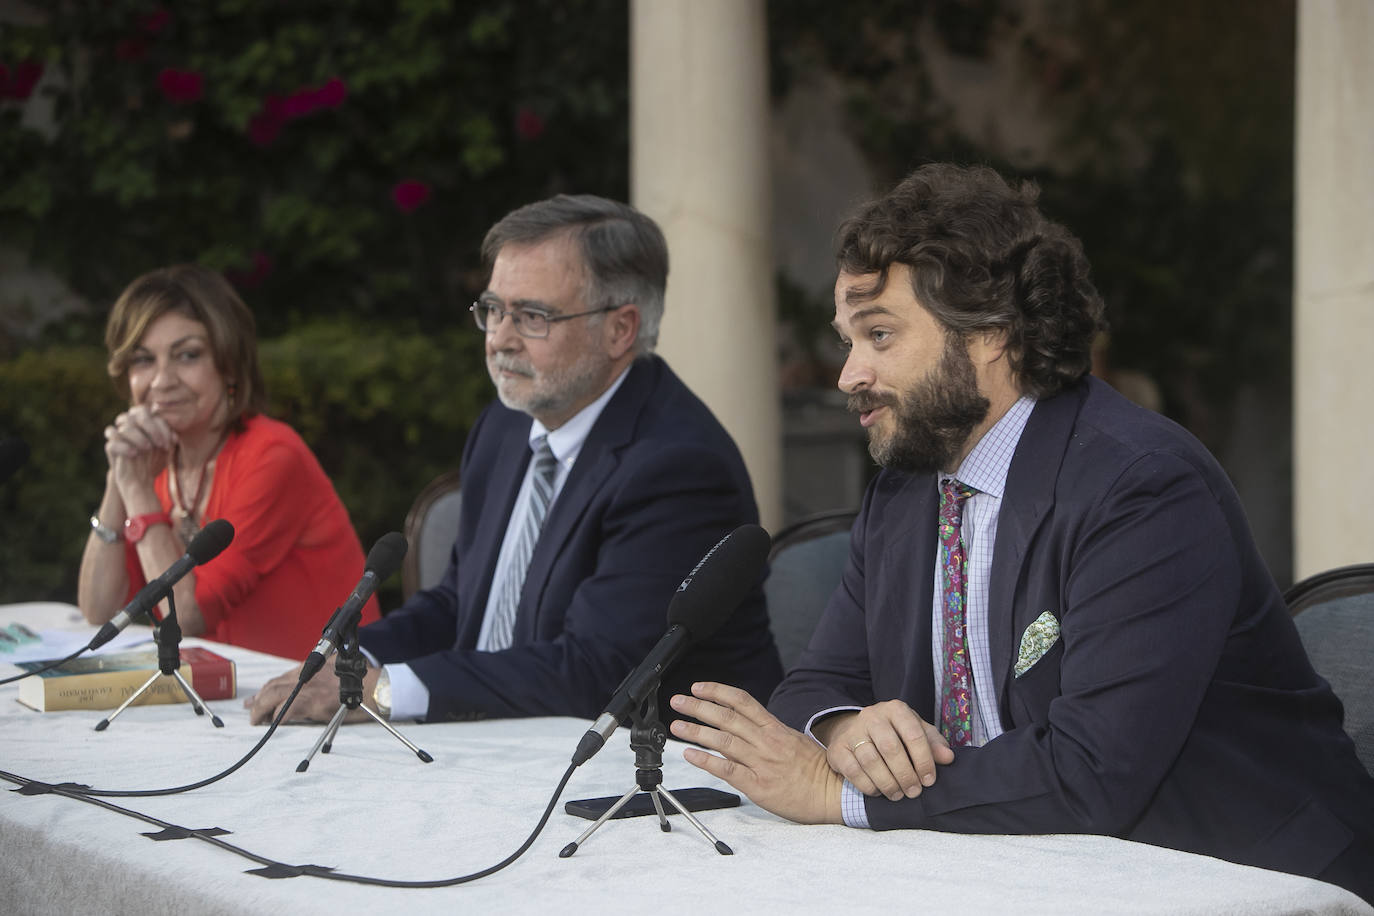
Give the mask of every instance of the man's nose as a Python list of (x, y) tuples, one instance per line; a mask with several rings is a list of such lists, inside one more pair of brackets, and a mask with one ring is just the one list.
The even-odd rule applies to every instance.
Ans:
[(851, 349), (842, 368), (838, 381), (838, 388), (843, 392), (851, 395), (857, 392), (873, 387), (875, 380), (875, 376), (872, 370), (857, 353), (855, 349)]
[(516, 318), (513, 312), (493, 310), (488, 316), (486, 324), (486, 338), (488, 350), (493, 352), (513, 350), (522, 339), (516, 328)]

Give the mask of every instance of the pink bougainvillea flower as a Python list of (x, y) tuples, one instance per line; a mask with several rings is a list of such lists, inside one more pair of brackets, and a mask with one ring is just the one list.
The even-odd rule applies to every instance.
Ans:
[(407, 179), (399, 182), (393, 187), (391, 196), (396, 207), (403, 212), (408, 213), (413, 212), (427, 201), (431, 194), (431, 188), (427, 183), (413, 179)]
[(262, 109), (250, 119), (247, 130), (250, 141), (260, 147), (266, 147), (276, 140), (285, 122), (283, 99), (275, 95), (268, 95), (264, 100)]
[(328, 108), (339, 108), (347, 98), (348, 91), (345, 82), (340, 78), (336, 76), (326, 81), (316, 92), (315, 98), (319, 107)]
[(333, 77), (320, 87), (300, 87), (285, 99), (283, 104), (285, 117), (290, 120), (305, 116), (320, 108), (338, 108), (347, 98), (347, 87), (343, 80), (338, 77)]
[(165, 68), (159, 74), (157, 80), (159, 88), (168, 100), (178, 104), (194, 102), (203, 96), (203, 74), (197, 71), (187, 71)]
[(119, 41), (115, 47), (115, 54), (117, 59), (123, 61), (134, 61), (143, 59), (147, 54), (147, 43), (140, 37), (130, 37)]
[(139, 21), (139, 27), (148, 34), (158, 34), (170, 24), (172, 17), (171, 11), (164, 6), (141, 17)]
[(545, 122), (540, 116), (528, 108), (520, 108), (516, 115), (515, 127), (517, 136), (524, 140), (531, 141), (536, 139), (544, 132)]
[(312, 89), (298, 89), (283, 100), (281, 106), (281, 112), (283, 120), (293, 120), (303, 116), (314, 110), (315, 106)]
[(251, 289), (260, 286), (272, 272), (274, 263), (270, 255), (260, 250), (254, 252), (251, 259), (251, 267), (247, 270), (231, 270), (225, 271), (225, 276), (231, 284), (241, 289)]
[(321, 108), (339, 108), (346, 99), (348, 92), (346, 84), (340, 77), (333, 77), (318, 87), (300, 87), (284, 98), (269, 94), (264, 100), (262, 109), (250, 120), (247, 130), (250, 140), (256, 145), (264, 147), (273, 143), (287, 122), (304, 117)]
[(43, 73), (43, 63), (31, 59), (18, 62), (12, 70), (0, 64), (0, 99), (24, 100), (30, 96)]

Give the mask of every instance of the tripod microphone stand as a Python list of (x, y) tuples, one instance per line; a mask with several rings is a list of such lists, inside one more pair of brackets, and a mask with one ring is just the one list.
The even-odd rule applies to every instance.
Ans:
[(423, 763), (433, 762), (433, 757), (407, 739), (388, 722), (363, 703), (363, 677), (367, 669), (367, 662), (360, 649), (357, 640), (358, 615), (354, 614), (341, 635), (335, 661), (335, 670), (340, 682), (340, 706), (307, 756), (297, 765), (296, 772), (305, 772), (316, 753), (330, 753), (335, 736), (347, 713), (354, 709), (360, 709), (414, 753)]
[(182, 632), (177, 620), (173, 595), (169, 590), (166, 596), (169, 612), (154, 632), (154, 639), (158, 646), (158, 669), (129, 697), (110, 715), (95, 726), (96, 731), (104, 731), (114, 719), (155, 684), (160, 677), (172, 676), (183, 690), (196, 715), (209, 715), (214, 728), (224, 728), (224, 723), (217, 715), (210, 711), (203, 700), (179, 670), (181, 662), (179, 648)]
[(657, 706), (658, 682), (656, 678), (644, 700), (631, 714), (632, 723), (630, 745), (635, 752), (636, 772), (636, 784), (632, 787), (578, 837), (559, 852), (559, 858), (570, 858), (594, 831), (610, 819), (640, 791), (648, 793), (658, 817), (661, 832), (672, 832), (667, 818), (661, 799), (665, 799), (692, 824), (701, 835), (722, 855), (733, 855), (733, 850), (725, 843), (717, 839), (674, 795), (662, 786), (662, 751), (666, 745), (667, 733), (658, 715)]

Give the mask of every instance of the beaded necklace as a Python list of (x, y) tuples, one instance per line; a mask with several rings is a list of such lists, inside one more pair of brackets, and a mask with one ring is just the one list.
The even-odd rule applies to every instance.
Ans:
[(188, 544), (201, 528), (198, 518), (198, 512), (208, 479), (212, 476), (210, 468), (226, 438), (226, 430), (202, 463), (194, 496), (188, 503), (183, 501), (182, 496), (185, 490), (181, 483), (179, 470), (180, 442), (175, 446), (171, 468), (170, 481), (174, 506), (172, 513), (177, 523), (177, 529), (184, 543)]

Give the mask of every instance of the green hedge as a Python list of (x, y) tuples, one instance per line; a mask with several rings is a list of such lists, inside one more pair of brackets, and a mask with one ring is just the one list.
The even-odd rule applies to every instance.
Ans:
[[(482, 360), (480, 335), (466, 327), (434, 335), (389, 332), (374, 326), (316, 324), (261, 344), (271, 415), (289, 422), (313, 448), (351, 514), (365, 550), (385, 532), (400, 529), (414, 496), (434, 475), (457, 466), (466, 432), (492, 391)], [(102, 429), (123, 406), (104, 370), (105, 353), (93, 347), (57, 346), (25, 352), (0, 364), (0, 436), (21, 435), (33, 450), (29, 462), (0, 489), (3, 535), (0, 539), (0, 602), (43, 599), (73, 601), (81, 552), (88, 534), (87, 519), (99, 500), (105, 478)], [(394, 606), (399, 594), (399, 576), (383, 595), (384, 606)]]

